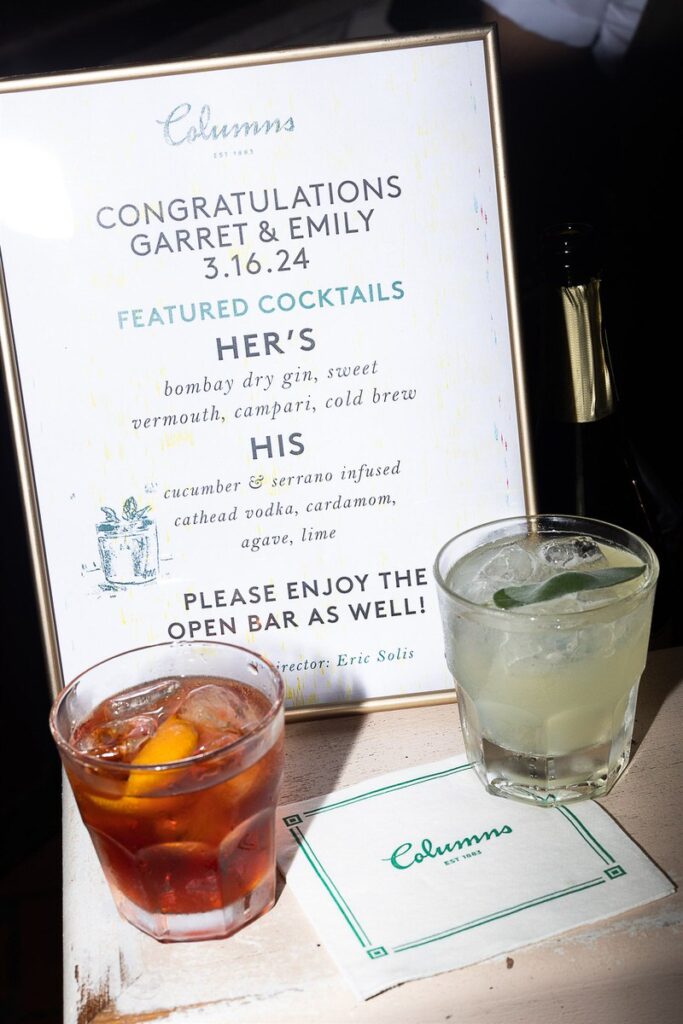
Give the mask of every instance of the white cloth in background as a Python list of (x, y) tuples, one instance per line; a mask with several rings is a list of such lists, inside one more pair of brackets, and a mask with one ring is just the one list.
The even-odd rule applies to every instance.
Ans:
[(525, 29), (552, 40), (576, 47), (591, 48), (598, 63), (611, 63), (625, 54), (635, 33), (648, 0), (486, 0), (498, 13)]

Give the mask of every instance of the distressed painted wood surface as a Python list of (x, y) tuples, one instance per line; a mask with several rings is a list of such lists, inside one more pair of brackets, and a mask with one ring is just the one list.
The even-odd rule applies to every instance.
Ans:
[[(348, 1024), (359, 1022), (422, 1024), (451, 1021), (465, 1024), (584, 1024), (587, 1019), (609, 1024), (677, 1023), (683, 994), (683, 897), (679, 893), (636, 910), (484, 963), (400, 986), (365, 1002), (358, 1002), (346, 986), (285, 884), (273, 911), (242, 932), (226, 941), (162, 946), (118, 920), (89, 842), (69, 795), (65, 794), (65, 1024), (139, 1024), (156, 1021), (165, 1024)], [(683, 872), (683, 845), (680, 838), (683, 780), (681, 744), (683, 729), (683, 648), (652, 653), (642, 684), (631, 765), (603, 806), (678, 886)], [(283, 802), (319, 794), (390, 770), (431, 761), (463, 751), (455, 705), (288, 725), (286, 775)]]

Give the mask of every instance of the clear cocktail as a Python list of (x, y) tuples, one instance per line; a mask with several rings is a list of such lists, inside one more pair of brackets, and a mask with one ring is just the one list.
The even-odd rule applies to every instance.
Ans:
[(495, 793), (547, 804), (605, 794), (622, 772), (629, 758), (638, 686), (645, 663), (658, 565), (655, 555), (643, 541), (620, 528), (580, 518), (542, 516), (505, 520), (476, 528), (451, 540), (439, 553), (435, 569), (446, 642), (446, 660), (456, 683), (466, 750), (487, 787)]

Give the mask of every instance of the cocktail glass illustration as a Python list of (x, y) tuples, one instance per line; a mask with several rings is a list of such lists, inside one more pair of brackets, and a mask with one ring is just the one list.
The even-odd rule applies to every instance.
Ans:
[(156, 523), (148, 514), (150, 506), (139, 508), (134, 498), (130, 496), (124, 503), (121, 517), (111, 507), (102, 507), (106, 518), (97, 524), (96, 529), (102, 571), (108, 583), (119, 585), (136, 585), (156, 580), (159, 569), (159, 553)]

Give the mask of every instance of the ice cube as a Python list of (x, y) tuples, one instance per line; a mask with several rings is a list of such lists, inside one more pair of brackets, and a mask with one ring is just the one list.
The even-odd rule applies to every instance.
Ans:
[(181, 912), (189, 917), (194, 913), (204, 913), (210, 910), (219, 910), (224, 904), (221, 891), (221, 879), (216, 849), (204, 843), (191, 841), (179, 841), (150, 845), (139, 851), (136, 857), (136, 869), (132, 876), (140, 878), (145, 888), (146, 902), (162, 914), (175, 914)]
[(274, 845), (272, 808), (265, 808), (241, 824), (222, 841), (219, 850), (219, 862), (221, 869), (223, 895), (227, 902), (231, 902), (256, 888), (270, 874)]
[(135, 714), (154, 714), (158, 715), (162, 712), (173, 712), (175, 705), (173, 698), (180, 692), (181, 682), (175, 678), (146, 682), (123, 692), (109, 700), (109, 705), (112, 717), (128, 717)]
[(205, 684), (191, 691), (177, 711), (179, 717), (200, 728), (221, 731), (221, 742), (230, 742), (232, 732), (235, 738), (257, 725), (260, 718), (247, 697), (242, 695), (239, 690), (216, 684)]
[(592, 569), (605, 567), (609, 564), (599, 547), (590, 537), (584, 536), (569, 537), (569, 536), (545, 542), (541, 545), (540, 552), (541, 559), (546, 563), (556, 568), (569, 569), (579, 568), (588, 566)]
[(107, 721), (93, 728), (89, 728), (87, 722), (77, 726), (72, 737), (72, 744), (80, 751), (106, 761), (129, 762), (148, 739), (155, 733), (158, 723), (156, 719), (150, 716), (138, 715), (126, 719), (120, 718)]
[[(551, 628), (546, 630), (516, 631), (510, 632), (502, 643), (497, 654), (498, 663), (494, 668), (494, 672), (502, 678), (508, 678), (517, 682), (536, 677), (551, 677), (557, 668), (572, 660), (577, 648), (577, 635), (575, 630), (560, 630)], [(552, 614), (548, 608), (548, 615)]]
[(520, 543), (512, 542), (488, 551), (476, 552), (473, 558), (467, 559), (454, 567), (447, 579), (448, 585), (464, 598), (476, 604), (489, 604), (495, 591), (512, 583), (520, 584), (532, 581), (537, 574), (538, 565), (528, 550)]
[(499, 587), (493, 587), (490, 581), (482, 577), (477, 577), (465, 582), (460, 581), (458, 587), (458, 593), (467, 600), (475, 604), (484, 605), (491, 601), (493, 591)]
[(529, 580), (534, 571), (534, 562), (529, 552), (515, 542), (502, 546), (482, 567), (479, 576), (484, 579), (496, 583), (511, 583), (520, 584)]
[(204, 733), (200, 742), (197, 748), (197, 753), (204, 753), (224, 747), (240, 739), (244, 735), (243, 731), (223, 729), (225, 730)]
[(612, 658), (615, 652), (616, 636), (615, 623), (597, 623), (579, 631), (577, 638), (576, 657), (606, 660)]
[(221, 861), (228, 862), (227, 867), (232, 870), (232, 859), (239, 851), (243, 851), (247, 854), (262, 850), (267, 850), (272, 842), (272, 819), (270, 808), (264, 808), (247, 820), (241, 822), (222, 842), (219, 854)]

